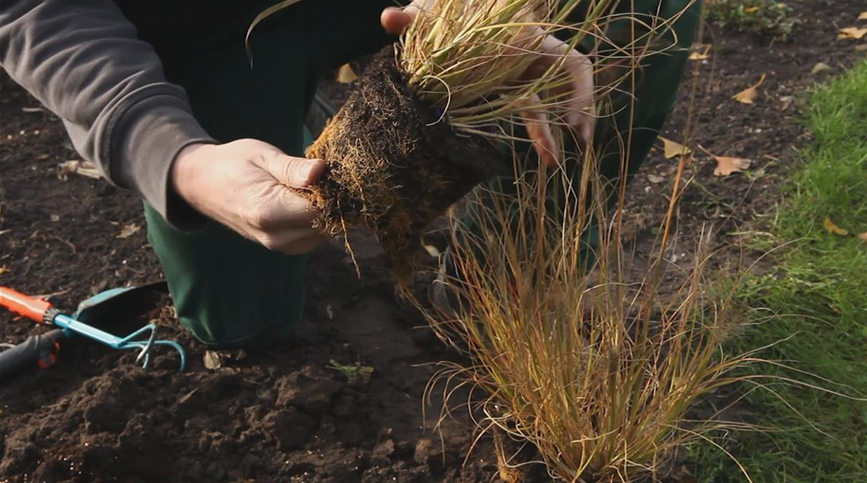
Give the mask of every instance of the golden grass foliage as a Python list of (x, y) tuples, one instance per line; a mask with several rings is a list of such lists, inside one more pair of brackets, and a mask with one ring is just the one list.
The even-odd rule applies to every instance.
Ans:
[[(452, 309), (427, 314), (440, 337), (462, 349), (472, 362), (469, 367), (452, 366), (442, 375), (463, 378), (489, 396), (480, 405), (486, 419), (479, 424), (486, 429), (494, 428), (536, 446), (552, 474), (565, 481), (631, 481), (659, 470), (676, 447), (722, 425), (718, 422), (687, 421), (687, 412), (702, 396), (739, 379), (731, 373), (741, 365), (756, 361), (749, 355), (729, 358), (719, 348), (740, 313), (734, 309), (731, 294), (713, 294), (705, 278), (707, 257), (700, 250), (687, 273), (669, 263), (661, 256), (634, 267), (620, 243), (621, 216), (606, 214), (604, 191), (591, 159), (585, 159), (579, 181), (572, 182), (564, 170), (528, 172), (518, 177), (514, 193), (483, 192), (467, 208), (475, 216), (474, 228), (455, 220), (451, 255), (456, 274), (435, 281), (451, 293)], [(552, 198), (566, 200), (562, 209), (544, 201)], [(578, 196), (593, 191), (594, 197)], [(591, 220), (598, 220), (598, 231)]]

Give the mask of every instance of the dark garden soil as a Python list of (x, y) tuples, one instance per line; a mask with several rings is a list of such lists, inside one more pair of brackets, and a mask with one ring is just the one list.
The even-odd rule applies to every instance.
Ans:
[[(219, 369), (205, 368), (205, 350), (177, 326), (167, 301), (139, 320), (157, 320), (164, 337), (177, 339), (189, 352), (189, 370), (178, 374), (175, 355), (159, 355), (148, 372), (136, 367), (133, 354), (109, 351), (90, 343), (64, 345), (60, 362), (52, 369), (31, 371), (0, 386), (0, 482), (429, 482), (496, 482), (496, 465), (490, 438), (483, 438), (463, 465), (475, 433), (464, 410), (458, 408), (441, 433), (433, 428), (441, 407), (436, 390), (430, 404), (423, 404), (423, 393), (439, 361), (456, 357), (431, 335), (416, 312), (397, 303), (382, 252), (370, 236), (358, 235), (353, 246), (364, 274), (360, 280), (338, 241), (319, 250), (311, 257), (309, 303), (302, 334), (295, 344), (261, 353), (223, 352)], [(867, 41), (836, 40), (838, 28), (855, 25), (860, 2), (789, 1), (803, 24), (786, 40), (710, 28), (704, 42), (714, 44), (711, 60), (691, 62), (698, 72), (693, 140), (715, 154), (750, 158), (755, 162), (749, 172), (721, 179), (712, 176), (714, 161), (700, 152), (690, 170), (695, 176), (680, 207), (679, 228), (687, 237), (705, 222), (721, 230), (720, 243), (734, 242), (729, 233), (771, 210), (778, 198), (778, 186), (797, 158), (793, 149), (809, 137), (796, 123), (799, 100), (810, 85), (864, 57), (855, 47)], [(145, 238), (140, 202), (129, 194), (74, 173), (58, 180), (58, 164), (76, 158), (57, 119), (38, 109), (38, 104), (0, 73), (0, 284), (37, 294), (55, 293), (62, 308), (72, 310), (76, 302), (102, 289), (159, 280), (161, 272)], [(652, 239), (665, 208), (676, 163), (655, 152), (631, 188), (629, 208), (634, 240)], [(0, 312), (0, 343), (18, 343), (42, 328)], [(664, 135), (681, 142), (689, 108), (681, 102)], [(730, 97), (757, 82), (762, 74), (768, 74), (756, 103), (748, 107)], [(338, 366), (373, 367), (369, 381)], [(831, 70), (814, 76), (810, 71), (820, 61)], [(694, 72), (684, 85), (681, 97), (687, 101)]]

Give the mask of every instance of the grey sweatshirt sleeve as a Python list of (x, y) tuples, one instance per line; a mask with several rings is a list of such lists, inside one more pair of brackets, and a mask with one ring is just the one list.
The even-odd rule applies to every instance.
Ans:
[(111, 0), (0, 0), (0, 62), (12, 78), (62, 119), (77, 151), (86, 159), (95, 163), (110, 182), (136, 192), (171, 223), (178, 225), (198, 225), (191, 209), (175, 198), (170, 187), (169, 171), (177, 153), (192, 143), (213, 141), (194, 119), (184, 89), (166, 81), (161, 62), (150, 45), (138, 39), (135, 28)]

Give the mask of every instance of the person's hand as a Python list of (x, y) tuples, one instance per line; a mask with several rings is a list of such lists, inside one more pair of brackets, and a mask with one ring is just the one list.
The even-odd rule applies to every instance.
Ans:
[(272, 145), (251, 139), (245, 139), (222, 145), (200, 144), (188, 146), (179, 153), (172, 166), (171, 181), (178, 195), (202, 214), (227, 226), (245, 237), (258, 242), (269, 249), (293, 255), (309, 252), (328, 238), (311, 227), (316, 212), (305, 199), (297, 195), (291, 188), (305, 189), (320, 178), (326, 166), (323, 161), (288, 156)]
[[(568, 92), (567, 110), (565, 121), (571, 128), (580, 143), (585, 144), (591, 143), (595, 124), (593, 65), (587, 57), (553, 36), (544, 37), (540, 47), (541, 53), (522, 76), (526, 81), (539, 77), (563, 57), (563, 67), (569, 74), (571, 82), (562, 88), (564, 93)], [(546, 114), (538, 111), (525, 111), (522, 116), (529, 135), (542, 162), (551, 165), (557, 165), (557, 147)], [(405, 8), (389, 7), (382, 12), (381, 22), (385, 30), (392, 34), (402, 34), (419, 12), (424, 10), (436, 0), (415, 0)], [(527, 105), (537, 105), (540, 101), (537, 95), (523, 102)], [(535, 27), (535, 34), (540, 34), (542, 29)]]

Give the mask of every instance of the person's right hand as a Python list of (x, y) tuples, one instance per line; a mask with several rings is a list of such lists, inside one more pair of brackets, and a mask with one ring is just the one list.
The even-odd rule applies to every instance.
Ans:
[(258, 242), (269, 249), (293, 255), (309, 252), (328, 238), (312, 227), (315, 212), (311, 205), (290, 188), (304, 189), (317, 181), (324, 172), (325, 165), (323, 161), (288, 156), (272, 145), (251, 139), (245, 139), (221, 145), (197, 144), (186, 147), (177, 156), (172, 166), (171, 182), (178, 195), (203, 215), (223, 224), (247, 238)]

